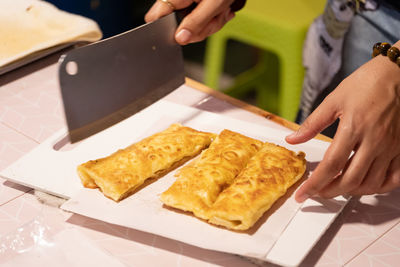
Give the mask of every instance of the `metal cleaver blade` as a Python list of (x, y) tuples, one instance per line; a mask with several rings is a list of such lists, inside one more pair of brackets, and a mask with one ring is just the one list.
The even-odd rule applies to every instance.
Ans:
[(174, 35), (177, 25), (175, 14), (171, 14), (160, 19), (113, 37), (73, 50), (62, 56), (59, 61), (59, 81), (69, 135), (70, 142), (74, 143), (103, 130), (127, 118), (160, 99), (174, 90), (184, 83), (184, 72), (183, 57), (181, 47), (175, 42)]

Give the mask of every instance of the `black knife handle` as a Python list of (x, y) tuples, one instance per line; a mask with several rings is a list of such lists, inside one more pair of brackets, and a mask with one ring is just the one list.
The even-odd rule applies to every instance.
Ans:
[(246, 3), (246, 0), (236, 0), (232, 3), (231, 8), (231, 10), (234, 12), (238, 11), (244, 7)]
[(178, 24), (180, 24), (185, 17), (189, 14), (196, 8), (197, 4), (198, 3), (193, 2), (191, 5), (183, 9), (177, 10), (175, 11)]

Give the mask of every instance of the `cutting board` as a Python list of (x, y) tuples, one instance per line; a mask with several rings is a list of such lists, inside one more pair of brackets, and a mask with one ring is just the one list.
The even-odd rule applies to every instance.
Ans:
[[(131, 117), (83, 141), (68, 151), (61, 151), (54, 148), (66, 134), (66, 129), (61, 130), (9, 167), (0, 173), (2, 177), (27, 186), (35, 188), (66, 198), (73, 198), (62, 207), (67, 210), (97, 219), (149, 232), (205, 248), (210, 249), (249, 256), (286, 266), (297, 266), (308, 253), (340, 212), (348, 201), (341, 197), (331, 200), (309, 199), (301, 206), (296, 206), (293, 196), (286, 200), (284, 204), (255, 232), (254, 239), (259, 231), (266, 231), (263, 226), (283, 224), (278, 227), (279, 232), (273, 234), (276, 238), (267, 246), (265, 251), (261, 250), (257, 252), (244, 251), (232, 245), (215, 246), (206, 239), (199, 240), (189, 235), (181, 235), (173, 231), (164, 231), (163, 227), (154, 229), (147, 224), (134, 224), (129, 216), (118, 221), (118, 216), (103, 216), (102, 213), (110, 215), (118, 210), (123, 213), (125, 205), (139, 201), (141, 194), (145, 194), (147, 190), (152, 190), (158, 186), (162, 187), (173, 181), (172, 177), (161, 179), (135, 194), (126, 201), (115, 203), (101, 195), (99, 190), (83, 189), (76, 172), (76, 166), (89, 160), (104, 157), (143, 138), (168, 127), (171, 123), (178, 122), (184, 125), (205, 131), (209, 131), (217, 133), (226, 128), (263, 141), (267, 141), (284, 146), (295, 151), (304, 151), (310, 168), (314, 167), (322, 158), (329, 144), (323, 141), (313, 140), (300, 145), (293, 146), (286, 143), (283, 138), (290, 132), (275, 129), (180, 105), (165, 100), (161, 100)], [(198, 224), (207, 231), (208, 224), (188, 215), (183, 215), (182, 220), (188, 220), (189, 225)], [(143, 209), (150, 220), (161, 220), (151, 209)], [(159, 199), (155, 196), (149, 203), (149, 207), (154, 203), (156, 209), (162, 209)], [(280, 220), (279, 214), (283, 214), (285, 221)], [(104, 205), (92, 205), (104, 201)], [(248, 242), (253, 241), (249, 234)], [(98, 206), (99, 210), (93, 207)], [(219, 229), (216, 233), (220, 234)]]

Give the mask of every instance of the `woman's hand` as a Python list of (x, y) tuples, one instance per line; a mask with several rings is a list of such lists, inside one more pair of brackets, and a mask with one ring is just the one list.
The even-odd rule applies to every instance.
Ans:
[[(400, 186), (400, 68), (386, 57), (379, 55), (362, 66), (342, 82), (321, 104), (307, 119), (296, 133), (285, 138), (288, 143), (295, 144), (304, 142), (312, 138), (340, 117), (340, 122), (332, 143), (326, 152), (323, 159), (308, 179), (296, 193), (296, 200), (301, 202), (310, 197), (316, 195), (326, 198), (330, 198), (340, 195), (365, 195), (388, 192)], [(396, 44), (399, 48), (400, 41)]]
[[(173, 7), (178, 10), (188, 7), (194, 2), (198, 3), (197, 7), (183, 19), (176, 32), (175, 37), (176, 40), (179, 44), (183, 45), (204, 40), (205, 38), (221, 29), (225, 23), (232, 19), (235, 15), (231, 8), (231, 6), (234, 0), (169, 0)], [(161, 1), (156, 1), (145, 16), (145, 21), (150, 22), (167, 15), (174, 11), (170, 5)]]

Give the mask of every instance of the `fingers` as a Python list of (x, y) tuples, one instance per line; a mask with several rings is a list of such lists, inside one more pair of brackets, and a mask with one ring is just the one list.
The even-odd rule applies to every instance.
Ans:
[(226, 23), (227, 22), (235, 17), (235, 13), (230, 10), (232, 9), (229, 8), (220, 14), (210, 22), (206, 28), (207, 28), (207, 30), (203, 36), (204, 36), (205, 39), (206, 37), (215, 33), (221, 29)]
[(195, 37), (191, 38), (190, 42), (198, 42), (204, 40), (204, 39), (220, 30), (228, 21), (234, 18), (235, 14), (229, 9), (227, 10), (211, 20), (206, 26), (204, 30), (197, 34)]
[(296, 144), (308, 141), (314, 137), (328, 126), (332, 124), (338, 117), (337, 111), (336, 113), (337, 108), (333, 101), (332, 101), (327, 98), (320, 105), (304, 122), (298, 130), (298, 131), (293, 133), (285, 138), (286, 141), (291, 144)]
[[(331, 198), (335, 197), (339, 195), (347, 194), (351, 194), (357, 190), (361, 188), (360, 186), (368, 175), (369, 170), (372, 170), (371, 175), (375, 175), (378, 170), (374, 169), (381, 166), (378, 161), (376, 161), (377, 165), (373, 166), (374, 159), (370, 150), (369, 146), (360, 146), (360, 148), (356, 151), (348, 165), (344, 171), (343, 169), (342, 175), (336, 179), (317, 194), (320, 196), (326, 198)], [(370, 184), (376, 181), (368, 181)]]
[(325, 154), (323, 160), (319, 164), (308, 180), (302, 185), (296, 193), (296, 201), (301, 202), (305, 201), (308, 198), (316, 194), (333, 181), (344, 168), (352, 151), (357, 145), (356, 141), (348, 128), (342, 127), (339, 123), (339, 127), (334, 139)]
[(382, 194), (393, 190), (400, 187), (400, 155), (389, 161), (394, 156), (386, 154), (382, 154), (375, 158), (373, 156), (378, 149), (370, 147), (370, 142), (366, 145), (362, 145), (356, 152), (346, 166), (341, 175), (318, 192), (318, 195), (325, 198), (332, 198), (344, 194), (361, 196), (362, 195), (369, 195), (378, 193)]
[(400, 155), (397, 155), (391, 162), (386, 175), (386, 179), (382, 186), (378, 192), (379, 193), (385, 193), (393, 190), (399, 187), (400, 187)]
[[(156, 0), (153, 5), (145, 15), (145, 19), (146, 23), (154, 21), (158, 19), (174, 12), (174, 10), (166, 3)], [(187, 0), (169, 0), (169, 1), (177, 10), (185, 8), (189, 6), (194, 2), (196, 2), (197, 1)]]
[[(169, 0), (170, 3), (178, 10), (188, 7), (194, 2), (198, 3), (195, 9), (183, 19), (178, 28), (175, 35), (175, 39), (179, 44), (183, 45), (204, 40), (208, 36), (218, 31), (225, 24), (235, 16), (230, 7), (234, 0)], [(167, 15), (175, 11), (167, 3), (160, 1), (156, 1), (145, 16), (145, 21), (150, 22)]]
[[(386, 174), (390, 163), (390, 159), (384, 155), (381, 155), (372, 162), (371, 166), (361, 184), (354, 190), (347, 192), (351, 195), (369, 195), (377, 193), (380, 189), (386, 178)], [(371, 155), (368, 156), (371, 157)]]
[[(226, 15), (227, 10), (230, 10), (230, 5), (234, 0), (207, 0), (202, 0), (198, 5), (190, 14), (185, 17), (179, 26), (176, 33), (176, 40), (179, 44), (184, 45), (192, 42), (204, 40), (211, 32), (215, 31), (223, 26), (227, 22), (227, 18), (232, 18), (232, 14), (231, 16)], [(220, 14), (226, 14), (221, 16)]]

